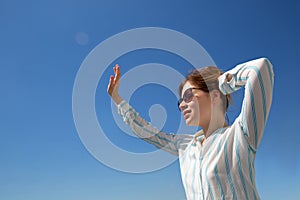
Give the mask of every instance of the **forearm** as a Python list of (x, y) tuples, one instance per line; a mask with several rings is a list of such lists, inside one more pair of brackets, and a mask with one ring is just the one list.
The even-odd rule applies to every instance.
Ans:
[[(244, 99), (242, 105), (242, 109), (240, 114), (237, 119), (243, 130), (245, 135), (249, 138), (250, 143), (255, 149), (259, 144), (261, 139), (268, 115), (270, 108), (272, 100), (273, 78), (273, 71), (272, 66), (268, 60), (264, 58), (254, 60), (238, 65), (234, 68), (225, 73), (219, 78), (220, 84), (220, 90), (225, 94), (231, 93), (237, 90), (243, 86), (245, 86)], [(232, 78), (228, 81), (229, 75), (227, 74), (232, 74)]]
[[(252, 82), (252, 83), (261, 81), (260, 82), (260, 87), (261, 87), (266, 84), (266, 89), (272, 89), (273, 85), (273, 69), (271, 63), (265, 58), (262, 58), (258, 59), (243, 63), (238, 65), (232, 69), (226, 72), (222, 75), (219, 78), (219, 87), (222, 92), (222, 93), (227, 94), (231, 93), (239, 89), (248, 83)], [(263, 78), (267, 78), (269, 80), (262, 81)]]
[(117, 95), (116, 95), (112, 97), (111, 97), (113, 101), (116, 105), (117, 107), (123, 100), (123, 98), (121, 96)]
[(127, 102), (123, 100), (118, 106), (118, 111), (121, 116), (126, 124), (128, 124), (133, 132), (135, 134), (140, 138), (151, 144), (172, 154), (177, 155), (178, 155), (177, 142), (177, 140), (174, 134), (167, 134), (163, 132), (162, 132), (153, 126), (151, 124), (141, 117), (139, 115)]

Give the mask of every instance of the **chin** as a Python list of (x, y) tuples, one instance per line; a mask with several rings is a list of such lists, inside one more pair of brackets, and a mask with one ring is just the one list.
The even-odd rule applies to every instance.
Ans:
[(186, 120), (186, 124), (189, 126), (198, 126), (198, 124), (197, 120), (193, 120), (193, 118), (189, 118), (187, 119)]

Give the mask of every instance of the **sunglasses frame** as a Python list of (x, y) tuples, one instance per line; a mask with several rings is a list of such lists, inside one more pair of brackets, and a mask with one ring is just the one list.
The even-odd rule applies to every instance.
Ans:
[[(180, 104), (184, 101), (186, 103), (187, 103), (191, 102), (194, 96), (194, 94), (192, 90), (195, 89), (201, 90), (201, 88), (192, 87), (187, 89), (186, 89), (183, 95), (183, 97), (178, 100), (178, 107), (180, 111)], [(189, 91), (191, 92), (191, 96), (190, 97), (186, 97), (186, 92)]]

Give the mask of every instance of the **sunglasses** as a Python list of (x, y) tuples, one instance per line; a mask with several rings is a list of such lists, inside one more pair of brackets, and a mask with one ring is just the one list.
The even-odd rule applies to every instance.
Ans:
[(201, 90), (201, 88), (196, 88), (192, 87), (194, 88), (189, 88), (186, 90), (185, 91), (183, 95), (183, 97), (178, 100), (178, 107), (180, 111), (180, 105), (182, 102), (183, 100), (186, 104), (187, 103), (191, 102), (194, 96), (194, 94), (192, 90), (195, 89)]

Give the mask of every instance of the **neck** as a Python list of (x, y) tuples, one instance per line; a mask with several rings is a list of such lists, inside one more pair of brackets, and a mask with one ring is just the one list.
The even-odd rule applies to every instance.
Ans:
[(225, 125), (225, 119), (224, 117), (220, 118), (222, 117), (218, 118), (216, 118), (210, 121), (207, 126), (203, 126), (202, 128), (206, 139), (208, 137), (218, 129), (224, 127)]

